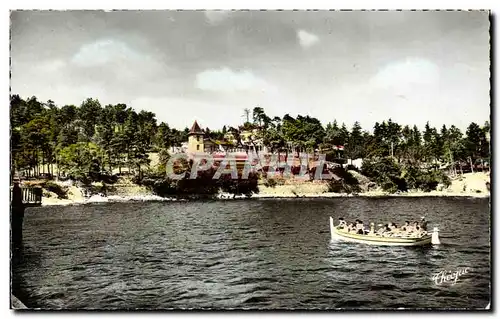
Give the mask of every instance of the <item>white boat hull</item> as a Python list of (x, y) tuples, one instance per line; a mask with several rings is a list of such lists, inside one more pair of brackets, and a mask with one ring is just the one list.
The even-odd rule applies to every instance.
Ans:
[(332, 240), (340, 240), (348, 242), (353, 242), (366, 244), (370, 245), (395, 246), (421, 246), (436, 243), (437, 234), (429, 234), (419, 238), (386, 237), (370, 235), (365, 235), (350, 233), (337, 229), (333, 224), (333, 218), (330, 217), (330, 227)]

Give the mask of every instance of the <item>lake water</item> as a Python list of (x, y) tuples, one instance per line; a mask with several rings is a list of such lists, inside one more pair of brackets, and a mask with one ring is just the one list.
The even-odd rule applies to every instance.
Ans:
[[(404, 308), (485, 308), (490, 300), (490, 216), (489, 199), (449, 198), (336, 198), (332, 199), (275, 199), (220, 201), (124, 203), (111, 203), (76, 206), (31, 208), (27, 210), (24, 225), (24, 247), (22, 259), (13, 261), (13, 290), (27, 306), (44, 308), (155, 309), (161, 308), (264, 309)], [(434, 225), (439, 225), (442, 245), (435, 247), (381, 247), (330, 241), (328, 216), (377, 222), (415, 220), (426, 215), (431, 230)], [(452, 285), (448, 282), (437, 285), (431, 277), (441, 271), (453, 272), (466, 267), (470, 269)]]

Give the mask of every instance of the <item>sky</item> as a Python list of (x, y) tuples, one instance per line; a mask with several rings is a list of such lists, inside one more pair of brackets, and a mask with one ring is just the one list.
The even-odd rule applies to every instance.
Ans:
[(138, 111), (147, 110), (156, 113), (157, 119), (179, 129), (190, 127), (195, 119), (205, 128), (220, 129), (224, 125), (238, 125), (244, 122), (243, 109), (259, 106), (271, 117), (297, 114), (315, 116), (324, 124), (336, 120), (350, 127), (358, 120), (365, 130), (372, 130), (374, 123), (390, 119), (404, 125), (417, 125), (422, 128), (428, 120), (432, 126), (454, 125), (463, 130), (473, 121), (482, 125), (490, 116), (489, 16), (487, 12), (473, 11), (351, 11), (76, 11), (17, 11), (11, 13), (11, 92), (24, 98), (35, 96), (42, 101), (53, 100), (59, 106), (69, 104), (80, 105), (85, 98), (97, 98), (102, 105), (124, 103)]

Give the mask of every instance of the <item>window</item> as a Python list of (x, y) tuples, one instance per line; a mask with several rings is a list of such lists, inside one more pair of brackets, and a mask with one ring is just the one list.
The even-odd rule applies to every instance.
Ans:
[(197, 145), (197, 149), (199, 152), (200, 148), (200, 145)]
[(200, 142), (200, 136), (197, 136), (197, 141)]

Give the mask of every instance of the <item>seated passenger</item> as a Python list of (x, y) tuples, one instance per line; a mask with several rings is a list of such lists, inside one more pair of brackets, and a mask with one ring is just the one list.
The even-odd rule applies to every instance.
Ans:
[(377, 235), (381, 235), (385, 230), (385, 228), (382, 224), (378, 224), (379, 228), (380, 227), (377, 231), (376, 233)]
[(355, 231), (355, 227), (354, 223), (350, 223), (347, 228), (347, 232), (353, 232)]
[(409, 230), (410, 225), (409, 221), (405, 221), (405, 223), (402, 227), (401, 230), (405, 232), (408, 232)]
[(385, 224), (384, 227), (384, 231), (382, 233), (383, 236), (391, 236), (392, 234), (392, 229), (391, 229), (389, 224)]
[(422, 217), (421, 220), (421, 228), (423, 231), (427, 231), (427, 220), (426, 222), (425, 217)]
[(359, 220), (356, 226), (356, 231), (357, 229), (356, 233), (359, 234), (364, 234), (364, 225), (362, 221), (360, 220)]
[(413, 224), (412, 232), (411, 233), (412, 237), (417, 237), (421, 235), (422, 230), (417, 221), (416, 220)]
[(419, 222), (415, 221), (413, 224), (413, 229), (414, 233), (416, 231), (420, 231), (420, 229)]
[(392, 225), (390, 226), (392, 233), (400, 233), (401, 231), (400, 227), (399, 229), (397, 225), (398, 224), (392, 223)]
[(339, 218), (339, 225), (337, 227), (341, 229), (345, 229), (347, 227), (347, 223), (345, 222), (344, 218)]
[(374, 223), (372, 223), (374, 222), (370, 223), (370, 230), (368, 234), (373, 235), (375, 234)]

